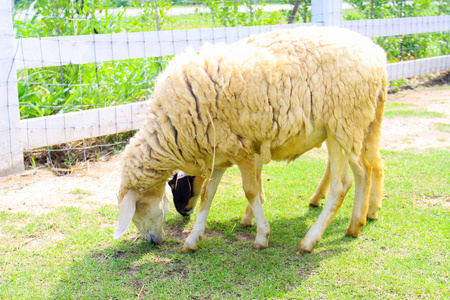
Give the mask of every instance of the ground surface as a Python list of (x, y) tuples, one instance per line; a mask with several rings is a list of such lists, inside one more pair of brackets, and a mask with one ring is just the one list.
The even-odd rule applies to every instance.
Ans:
[[(25, 172), (24, 174), (0, 178), (0, 210), (17, 212), (22, 211), (37, 214), (47, 213), (60, 206), (75, 206), (88, 210), (97, 208), (106, 204), (116, 204), (116, 191), (119, 185), (120, 173), (119, 174), (120, 154), (112, 157), (107, 161), (89, 162), (81, 172), (68, 176), (56, 176), (53, 172), (43, 169)], [(450, 132), (438, 130), (439, 124), (450, 124), (450, 90), (448, 86), (442, 87), (421, 88), (414, 90), (402, 91), (388, 96), (388, 108), (395, 109), (419, 111), (428, 111), (442, 113), (444, 117), (431, 118), (421, 117), (393, 117), (385, 118), (383, 122), (382, 143), (381, 150), (397, 150), (414, 149), (414, 151), (423, 151), (428, 148), (445, 148), (450, 149)], [(394, 103), (404, 103), (398, 106)]]

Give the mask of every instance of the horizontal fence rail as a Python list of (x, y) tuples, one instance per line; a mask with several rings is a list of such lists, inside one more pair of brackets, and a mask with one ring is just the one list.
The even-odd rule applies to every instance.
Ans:
[(450, 15), (444, 16), (413, 17), (405, 18), (379, 19), (358, 20), (352, 21), (344, 21), (341, 26), (347, 28), (369, 37), (378, 37), (402, 35), (424, 33), (444, 31), (450, 31)]
[[(320, 23), (309, 23), (305, 24), (267, 25), (259, 26), (212, 28), (180, 30), (106, 34), (34, 38), (24, 38), (16, 41), (16, 52), (15, 61), (16, 69), (23, 69), (76, 64), (96, 63), (109, 61), (174, 55), (183, 52), (188, 47), (193, 47), (196, 51), (205, 43), (231, 43), (254, 34), (268, 32), (274, 30), (292, 28), (300, 26), (323, 25)], [(400, 18), (381, 20), (362, 20), (342, 22), (342, 27), (350, 29), (369, 37), (376, 37), (444, 31), (450, 30), (450, 16), (435, 16), (431, 17)]]
[[(249, 36), (274, 30), (298, 27), (299, 23), (289, 25), (278, 25), (235, 27), (212, 28), (181, 30), (106, 34), (71, 36), (36, 38), (25, 38), (17, 41), (17, 54), (15, 61), (17, 69), (23, 69), (75, 64), (97, 63), (109, 61), (166, 56), (178, 54), (185, 51), (188, 46), (198, 50), (204, 43), (232, 43)], [(312, 24), (302, 24), (303, 26)]]
[(21, 121), (22, 134), (22, 138), (25, 142), (25, 149), (32, 149), (79, 140), (135, 130), (141, 127), (147, 113), (147, 106), (149, 101), (144, 101), (125, 105), (112, 106), (105, 108), (87, 110), (24, 120)]
[(406, 78), (410, 78), (415, 76), (419, 76), (443, 71), (450, 70), (450, 55), (441, 56), (407, 61), (389, 64), (387, 66), (388, 77), (389, 81), (391, 81)]

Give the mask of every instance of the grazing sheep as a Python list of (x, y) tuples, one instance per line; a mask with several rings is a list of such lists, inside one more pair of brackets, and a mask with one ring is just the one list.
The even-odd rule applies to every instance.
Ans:
[(236, 163), (241, 172), (244, 190), (257, 224), (257, 234), (253, 247), (259, 249), (267, 248), (270, 229), (262, 208), (263, 192), (261, 182), (262, 165), (272, 160), (294, 160), (305, 152), (326, 142), (329, 154), (329, 161), (322, 186), (330, 185), (330, 195), (319, 217), (300, 243), (299, 252), (311, 252), (339, 208), (351, 184), (349, 164), (353, 171), (356, 185), (353, 215), (347, 233), (355, 237), (365, 223), (369, 205), (375, 214), (380, 203), (376, 203), (381, 197), (383, 167), (379, 152), (379, 138), (387, 85), (386, 60), (384, 51), (369, 39), (348, 30), (332, 27), (303, 27), (290, 30), (272, 32), (254, 36), (234, 44), (202, 47), (200, 54), (188, 53), (176, 57), (159, 77), (155, 87), (154, 100), (149, 107), (150, 114), (143, 127), (130, 142), (124, 153), (121, 185), (119, 191), (119, 219), (114, 238), (120, 238), (133, 221), (143, 236), (151, 242), (160, 243), (164, 235), (163, 225), (167, 212), (167, 182), (175, 169), (179, 169), (193, 176), (206, 174), (207, 181), (203, 186), (198, 217), (191, 233), (186, 240), (182, 252), (195, 250), (205, 228), (207, 216), (215, 192), (225, 169)]

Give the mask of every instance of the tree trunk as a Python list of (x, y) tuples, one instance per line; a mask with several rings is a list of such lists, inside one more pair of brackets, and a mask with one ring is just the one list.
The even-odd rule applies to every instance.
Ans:
[(301, 2), (301, 0), (297, 0), (294, 6), (288, 21), (288, 24), (292, 24), (296, 14), (298, 10), (298, 8)]

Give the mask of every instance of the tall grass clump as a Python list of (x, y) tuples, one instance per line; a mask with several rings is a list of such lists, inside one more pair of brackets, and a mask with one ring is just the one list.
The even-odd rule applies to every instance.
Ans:
[(145, 100), (153, 89), (153, 85), (156, 77), (168, 61), (169, 57), (159, 58), (138, 59), (87, 64), (21, 70), (19, 74), (20, 78), (18, 84), (21, 118), (32, 118), (87, 109), (103, 107)]
[[(66, 65), (62, 66), (20, 70), (18, 74), (18, 87), (21, 118), (25, 119), (81, 110), (108, 106), (144, 100), (150, 95), (156, 77), (171, 57), (157, 57), (152, 58), (115, 61), (77, 65)], [(138, 2), (132, 3), (142, 10), (141, 14), (128, 20), (124, 18), (126, 8), (110, 10), (110, 0), (94, 1), (65, 1), (61, 0), (53, 1), (36, 0), (31, 2), (21, 1), (16, 8), (16, 12), (28, 11), (25, 17), (16, 19), (14, 25), (17, 37), (44, 37), (114, 33), (128, 31), (161, 30), (164, 23), (167, 19), (165, 14), (170, 6), (169, 1), (160, 1), (160, 6), (155, 6), (153, 2), (145, 4)]]

